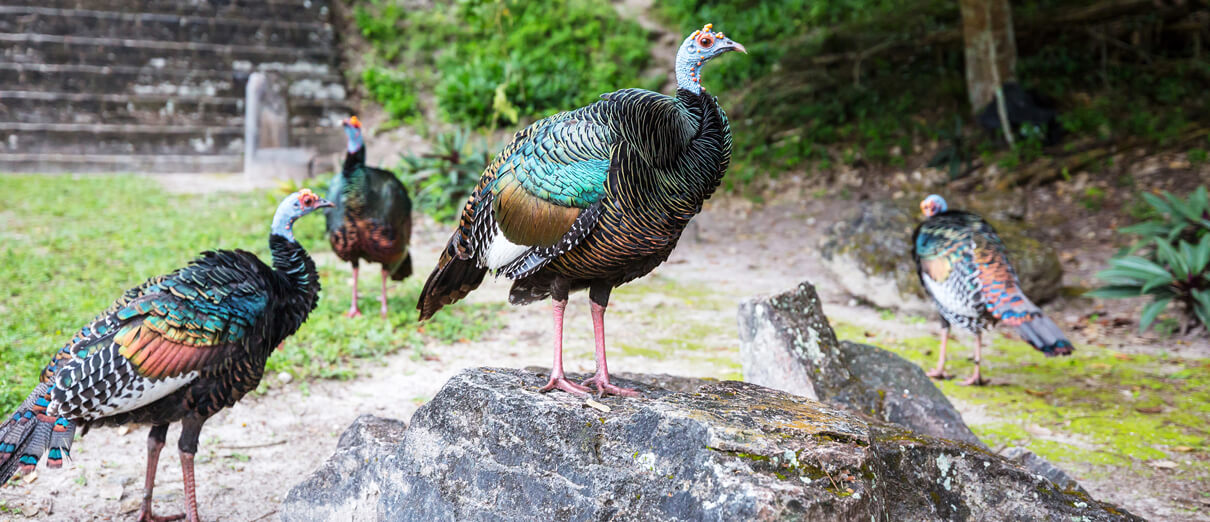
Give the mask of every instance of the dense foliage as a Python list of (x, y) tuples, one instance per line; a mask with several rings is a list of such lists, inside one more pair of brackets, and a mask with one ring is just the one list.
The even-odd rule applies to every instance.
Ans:
[[(539, 117), (589, 103), (602, 93), (630, 86), (655, 87), (661, 78), (639, 78), (650, 60), (650, 46), (646, 32), (634, 22), (621, 19), (610, 4), (588, 0), (563, 0), (540, 2), (517, 0), (470, 0), (437, 4), (425, 9), (405, 9), (399, 0), (371, 0), (354, 6), (354, 21), (374, 50), (373, 67), (392, 71), (403, 92), (430, 89), (444, 118), (449, 122), (480, 127), (517, 124), (521, 117)], [(385, 104), (393, 98), (390, 90), (377, 88), (383, 75), (362, 77), (371, 96)], [(396, 104), (410, 110), (410, 104)]]
[(453, 131), (438, 135), (433, 153), (403, 156), (399, 168), (402, 181), (411, 188), (414, 205), (440, 221), (450, 221), (456, 218), (482, 173), (491, 159), (491, 151), (483, 142), (475, 143), (470, 140), (468, 130)]
[(1073, 18), (1089, 4), (1075, 0), (1039, 0), (1012, 3), (1018, 50), (1017, 74), (1023, 86), (1059, 112), (1059, 123), (1068, 137), (1060, 146), (1046, 147), (1034, 136), (1019, 137), (1016, 149), (1007, 151), (1001, 140), (971, 124), (965, 84), (962, 30), (958, 2), (951, 0), (672, 0), (659, 4), (667, 24), (685, 31), (710, 20), (752, 51), (748, 59), (721, 61), (703, 75), (707, 88), (722, 94), (735, 122), (736, 167), (727, 182), (746, 182), (770, 172), (827, 169), (833, 165), (904, 165), (908, 157), (928, 151), (930, 143), (939, 141), (942, 147), (933, 164), (960, 174), (976, 161), (1001, 164), (1007, 171), (1044, 156), (1072, 154), (1104, 142), (1187, 151), (1194, 159), (1205, 156), (1204, 143), (1190, 143), (1210, 110), (1210, 100), (1194, 93), (1210, 90), (1210, 60), (1186, 25), (1160, 23), (1158, 15), (1145, 9), (1095, 23), (1055, 23), (1060, 14)]
[(1204, 185), (1186, 199), (1166, 193), (1161, 197), (1146, 193), (1142, 195), (1151, 209), (1154, 218), (1122, 229), (1123, 233), (1140, 236), (1140, 240), (1129, 250), (1110, 260), (1111, 268), (1097, 274), (1107, 285), (1088, 294), (1095, 297), (1118, 298), (1150, 296), (1153, 300), (1143, 308), (1139, 329), (1146, 330), (1171, 302), (1180, 304), (1185, 317), (1185, 331), (1189, 330), (1192, 324), (1199, 321), (1204, 328), (1210, 329), (1210, 200)]

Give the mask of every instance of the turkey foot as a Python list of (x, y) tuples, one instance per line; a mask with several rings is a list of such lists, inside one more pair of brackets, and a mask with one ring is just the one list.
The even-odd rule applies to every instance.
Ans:
[(354, 306), (344, 315), (349, 318), (357, 318), (362, 316), (362, 314), (358, 308)]
[(640, 397), (641, 395), (637, 390), (619, 387), (610, 383), (608, 374), (601, 374), (599, 373), (581, 383), (586, 386), (592, 385), (597, 388), (597, 398), (607, 395), (615, 395), (627, 397)]
[(976, 370), (970, 377), (960, 382), (959, 384), (965, 386), (981, 386), (985, 385), (989, 382), (980, 376), (980, 373)]
[(572, 394), (577, 396), (584, 397), (589, 394), (590, 389), (575, 383), (569, 380), (562, 374), (558, 375), (552, 375), (548, 383), (539, 390), (539, 392), (545, 393), (553, 389), (558, 389)]
[(953, 378), (953, 375), (949, 374), (945, 372), (944, 368), (937, 368), (925, 372), (927, 376), (933, 379), (943, 380), (947, 380)]
[(140, 509), (137, 520), (141, 522), (167, 522), (185, 519), (185, 515), (183, 513), (169, 516), (158, 516), (152, 514), (149, 508), (145, 507)]
[(157, 516), (152, 513), (152, 503), (155, 478), (159, 456), (164, 445), (164, 440), (168, 425), (155, 425), (148, 436), (148, 454), (143, 501), (136, 519), (141, 522), (166, 522), (184, 519), (186, 515), (180, 514), (165, 516)]

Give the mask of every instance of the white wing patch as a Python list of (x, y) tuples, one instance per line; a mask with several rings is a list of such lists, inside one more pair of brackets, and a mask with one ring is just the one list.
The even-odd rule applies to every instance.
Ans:
[(494, 271), (512, 263), (528, 252), (531, 247), (522, 245), (518, 245), (508, 240), (501, 231), (497, 228), (493, 236), (490, 244), (484, 257), (484, 261), (488, 268)]
[(198, 371), (179, 376), (156, 380), (138, 377), (109, 402), (97, 407), (97, 417), (108, 416), (128, 412), (150, 404), (178, 390), (188, 384), (198, 376)]
[(91, 420), (132, 411), (153, 403), (192, 383), (200, 375), (197, 371), (162, 379), (151, 379), (138, 374), (137, 369), (125, 358), (118, 353), (119, 346), (114, 343), (61, 369), (56, 373), (53, 399), (47, 410), (48, 415)]

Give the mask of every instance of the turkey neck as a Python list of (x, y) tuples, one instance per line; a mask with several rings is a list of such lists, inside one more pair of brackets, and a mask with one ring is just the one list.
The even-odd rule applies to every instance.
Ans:
[(273, 290), (280, 300), (275, 327), (270, 334), (275, 337), (274, 346), (297, 329), (315, 307), (320, 289), (320, 282), (314, 262), (303, 247), (295, 241), (272, 233), (270, 240), (270, 246), (275, 272), (279, 277), (274, 280)]
[(637, 186), (651, 190), (650, 197), (665, 207), (672, 218), (686, 221), (701, 210), (702, 203), (710, 197), (719, 184), (729, 164), (731, 147), (731, 136), (728, 122), (713, 96), (703, 90), (700, 94), (679, 88), (674, 99), (649, 91), (633, 90), (619, 97), (617, 107), (619, 114), (609, 120), (616, 130), (654, 170), (647, 178), (631, 180)]
[(345, 211), (350, 214), (359, 215), (365, 203), (364, 199), (365, 181), (366, 176), (365, 169), (365, 161), (366, 153), (364, 144), (354, 152), (347, 153), (342, 170), (343, 184), (340, 196), (343, 200)]

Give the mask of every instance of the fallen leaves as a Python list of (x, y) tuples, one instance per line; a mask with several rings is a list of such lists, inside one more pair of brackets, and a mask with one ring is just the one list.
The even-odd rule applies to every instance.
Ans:
[(603, 404), (598, 402), (591, 398), (588, 398), (584, 400), (586, 405), (603, 412), (607, 413), (611, 411), (609, 407)]

